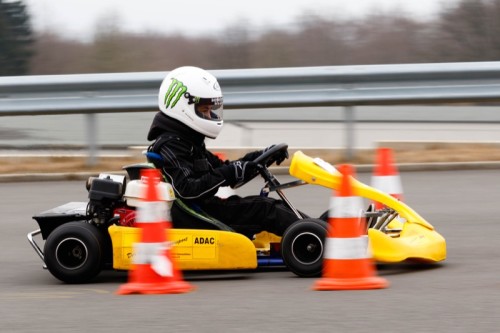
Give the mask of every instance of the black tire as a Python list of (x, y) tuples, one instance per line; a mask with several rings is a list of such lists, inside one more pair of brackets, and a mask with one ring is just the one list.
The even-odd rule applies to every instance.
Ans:
[(98, 228), (85, 222), (70, 222), (62, 225), (55, 229), (47, 238), (44, 248), (44, 258), (48, 269), (53, 276), (62, 281), (68, 283), (83, 283), (88, 282), (100, 273), (102, 268), (106, 251), (105, 247), (107, 243), (103, 234)]
[(290, 271), (301, 277), (311, 277), (320, 276), (322, 272), (324, 247), (328, 224), (322, 220), (311, 218), (300, 220), (293, 224), (284, 232), (281, 243), (281, 254), (284, 262)]

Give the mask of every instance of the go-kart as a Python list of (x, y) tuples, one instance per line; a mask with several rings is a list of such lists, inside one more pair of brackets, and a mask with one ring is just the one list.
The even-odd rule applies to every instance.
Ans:
[[(290, 226), (281, 237), (265, 232), (258, 234), (252, 239), (241, 234), (195, 207), (190, 206), (174, 196), (170, 184), (162, 183), (161, 197), (169, 203), (170, 207), (184, 213), (181, 223), (174, 223), (168, 234), (179, 270), (225, 270), (254, 269), (261, 266), (284, 266), (297, 275), (303, 277), (320, 276), (322, 269), (322, 259), (327, 228), (328, 210), (318, 218), (311, 218), (294, 207), (284, 194), (284, 189), (309, 184), (314, 184), (336, 189), (340, 186), (341, 174), (331, 165), (319, 159), (314, 159), (298, 151), (292, 156), (289, 173), (298, 180), (281, 184), (269, 168), (288, 147), (284, 144), (277, 144), (253, 161), (258, 164), (259, 173), (265, 182), (260, 195), (275, 192), (297, 216), (297, 221)], [(40, 228), (28, 234), (28, 240), (53, 276), (66, 283), (82, 283), (90, 281), (104, 269), (127, 270), (131, 268), (134, 244), (140, 239), (140, 228), (135, 227), (135, 212), (141, 188), (140, 169), (155, 168), (154, 157), (148, 156), (149, 162), (124, 167), (128, 176), (102, 174), (98, 177), (90, 177), (86, 184), (89, 193), (87, 202), (71, 202), (33, 216)], [(386, 208), (375, 210), (372, 203), (362, 214), (366, 215), (371, 251), (374, 259), (381, 262), (399, 262), (407, 260), (419, 260), (427, 262), (437, 262), (446, 259), (446, 244), (444, 239), (431, 225), (404, 203), (383, 192), (352, 179), (352, 185), (356, 195), (384, 204)], [(42, 250), (35, 239), (39, 234), (45, 242)], [(188, 220), (187, 228), (181, 225)]]

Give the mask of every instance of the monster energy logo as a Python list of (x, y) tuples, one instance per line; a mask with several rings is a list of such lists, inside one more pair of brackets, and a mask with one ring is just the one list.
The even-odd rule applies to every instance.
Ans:
[(184, 93), (187, 91), (187, 87), (181, 82), (176, 79), (172, 79), (172, 81), (165, 95), (164, 104), (167, 108), (170, 107), (175, 107), (175, 106)]

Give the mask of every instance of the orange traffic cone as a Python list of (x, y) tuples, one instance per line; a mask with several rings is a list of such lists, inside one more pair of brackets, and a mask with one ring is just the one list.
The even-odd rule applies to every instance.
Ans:
[(359, 216), (362, 209), (362, 198), (353, 195), (353, 190), (351, 186), (352, 166), (348, 165), (340, 165), (339, 170), (342, 174), (341, 184), (336, 196), (331, 198), (328, 222), (329, 222), (327, 237), (325, 241), (325, 249), (323, 261), (323, 276), (313, 284), (313, 290), (351, 290), (384, 288), (388, 286), (388, 282), (383, 278), (376, 276), (374, 264), (368, 246), (368, 238), (366, 234), (365, 219)]
[(160, 180), (160, 172), (156, 169), (141, 170), (141, 179), (146, 182), (144, 197), (137, 209), (136, 225), (141, 228), (141, 241), (134, 244), (134, 255), (132, 261), (132, 267), (129, 273), (129, 281), (118, 289), (117, 294), (152, 294), (183, 293), (191, 291), (193, 287), (182, 279), (182, 274), (177, 268), (172, 256), (171, 246), (168, 240), (168, 232), (171, 227), (171, 221), (168, 203), (164, 201), (160, 201), (157, 186)]
[[(403, 200), (403, 192), (401, 180), (397, 168), (393, 162), (392, 151), (390, 148), (378, 148), (377, 151), (376, 164), (371, 181), (371, 186), (394, 197), (399, 200)], [(375, 208), (380, 209), (384, 207), (381, 203), (375, 201)]]
[[(225, 187), (220, 187), (215, 195), (223, 199), (224, 199), (236, 194), (236, 191), (230, 187), (228, 186), (223, 186)], [(216, 155), (220, 159), (224, 161), (227, 160), (227, 156), (222, 152), (215, 152), (214, 155)]]

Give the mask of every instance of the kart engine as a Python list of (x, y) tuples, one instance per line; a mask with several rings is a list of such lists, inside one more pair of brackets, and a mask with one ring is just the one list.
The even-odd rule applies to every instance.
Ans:
[(99, 226), (108, 224), (113, 217), (114, 209), (118, 203), (122, 201), (123, 194), (125, 189), (125, 177), (123, 176), (110, 175), (106, 174), (101, 174), (98, 178), (94, 177), (90, 177), (87, 182), (87, 186), (89, 202), (87, 208), (87, 214), (91, 219), (93, 223)]

